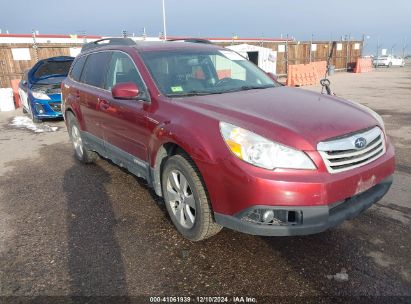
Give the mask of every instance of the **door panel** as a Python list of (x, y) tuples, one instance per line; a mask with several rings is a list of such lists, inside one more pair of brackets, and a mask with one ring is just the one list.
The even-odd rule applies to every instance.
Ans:
[(84, 119), (85, 130), (100, 139), (104, 140), (104, 135), (102, 127), (104, 118), (104, 113), (101, 112), (100, 103), (100, 96), (106, 92), (104, 88), (103, 88), (108, 65), (112, 53), (107, 51), (105, 52), (90, 53), (85, 60), (84, 67), (82, 71), (80, 80), (81, 84), (76, 88), (74, 89), (79, 91), (74, 93), (79, 96), (80, 110)]
[(79, 90), (80, 110), (83, 116), (85, 130), (84, 130), (101, 139), (104, 140), (104, 135), (102, 127), (104, 118), (104, 113), (101, 112), (99, 102), (99, 97), (101, 94), (100, 90), (83, 85)]
[[(103, 126), (105, 139), (109, 145), (113, 145), (126, 153), (131, 157), (133, 162), (138, 164), (141, 161), (148, 163), (148, 155), (147, 150), (150, 134), (147, 129), (147, 111), (150, 106), (149, 103), (138, 100), (119, 100), (113, 98), (111, 92), (107, 91), (101, 98), (99, 103), (103, 105), (100, 109), (104, 114)], [(140, 96), (147, 96), (147, 90), (133, 61), (128, 55), (122, 52), (113, 52), (108, 71), (105, 88), (109, 91), (116, 84), (124, 82), (133, 82), (137, 84), (141, 93)]]
[(102, 113), (104, 113), (103, 125), (105, 140), (110, 144), (137, 158), (142, 161), (148, 162), (148, 156), (147, 149), (149, 137), (150, 135), (147, 129), (147, 103), (141, 101), (131, 100), (117, 100), (112, 97), (111, 94), (107, 94), (105, 97), (100, 99), (100, 104), (105, 104), (105, 106), (100, 108)]

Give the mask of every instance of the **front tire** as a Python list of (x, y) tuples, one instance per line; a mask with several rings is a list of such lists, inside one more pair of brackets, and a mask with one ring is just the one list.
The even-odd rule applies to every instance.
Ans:
[(74, 115), (70, 111), (67, 115), (68, 123), (68, 130), (70, 138), (73, 144), (75, 157), (82, 163), (86, 164), (93, 163), (98, 159), (98, 154), (95, 152), (86, 148), (85, 148), (81, 134), (79, 125)]
[[(42, 123), (42, 120), (40, 119), (38, 119), (34, 116), (33, 111), (30, 104), (28, 105), (29, 109), (29, 114), (31, 119), (35, 124)], [(24, 112), (24, 105), (23, 107), (23, 114)]]
[(164, 166), (162, 174), (162, 187), (163, 197), (170, 217), (177, 230), (186, 238), (192, 241), (199, 241), (210, 237), (218, 233), (223, 228), (214, 221), (211, 205), (206, 190), (199, 172), (193, 161), (186, 155), (175, 155), (168, 158)]

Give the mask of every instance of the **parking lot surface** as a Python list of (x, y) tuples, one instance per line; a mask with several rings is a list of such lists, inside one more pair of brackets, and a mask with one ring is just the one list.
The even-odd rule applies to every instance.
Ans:
[[(389, 297), (384, 299), (396, 301), (395, 296), (411, 296), (411, 61), (403, 68), (381, 68), (373, 72), (361, 74), (337, 73), (331, 77), (333, 90), (340, 96), (366, 105), (377, 111), (384, 118), (388, 135), (395, 144), (397, 156), (397, 168), (391, 190), (381, 201), (358, 217), (321, 234), (301, 237), (261, 237), (242, 234), (226, 229), (216, 236), (203, 242), (193, 243), (182, 238), (173, 227), (162, 201), (141, 180), (102, 158), (94, 165), (83, 166), (75, 160), (64, 124), (60, 121), (46, 121), (35, 132), (21, 125), (11, 126), (14, 118), (23, 115), (20, 110), (0, 114), (0, 296), (62, 296), (75, 295), (98, 296), (224, 296), (274, 296), (350, 296)], [(319, 91), (319, 86), (300, 88)]]

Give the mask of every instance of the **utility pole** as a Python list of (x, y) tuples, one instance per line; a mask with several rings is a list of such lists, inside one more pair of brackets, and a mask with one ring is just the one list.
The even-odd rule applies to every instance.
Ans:
[(286, 37), (285, 53), (285, 73), (288, 77), (288, 42), (289, 34), (287, 34)]
[[(379, 56), (380, 40), (379, 39), (381, 38), (377, 37), (377, 52), (376, 56), (377, 60)], [(376, 64), (375, 68), (377, 69), (378, 68), (378, 64)]]
[(348, 72), (349, 64), (350, 56), (349, 52), (350, 48), (351, 32), (350, 34), (349, 32), (348, 39), (346, 39), (346, 68)]
[(376, 57), (380, 56), (379, 55), (379, 46), (380, 48), (379, 40), (379, 36), (377, 39), (377, 52)]
[(313, 40), (314, 34), (312, 34), (311, 37), (310, 45), (309, 54), (309, 63), (311, 63), (312, 59), (312, 50)]
[(145, 40), (147, 36), (146, 31), (146, 29), (147, 28), (143, 27), (143, 35), (142, 33), (143, 40)]
[(365, 56), (364, 55), (364, 51), (365, 41), (365, 34), (363, 34), (362, 37), (362, 44), (361, 53), (361, 57)]
[(404, 37), (403, 41), (402, 54), (402, 58), (405, 58), (406, 55), (405, 54), (406, 48), (408, 47), (407, 42), (407, 37)]
[(162, 5), (163, 21), (163, 31), (164, 41), (168, 40), (167, 39), (166, 24), (166, 19), (165, 4), (165, 0), (162, 0)]

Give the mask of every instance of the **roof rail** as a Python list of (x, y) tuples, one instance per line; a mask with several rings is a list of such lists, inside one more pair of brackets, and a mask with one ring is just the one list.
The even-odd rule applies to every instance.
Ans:
[(101, 39), (88, 43), (84, 44), (82, 47), (81, 52), (92, 49), (104, 46), (113, 45), (120, 45), (127, 46), (136, 45), (135, 41), (129, 38), (103, 38), (105, 39)]
[(185, 42), (196, 43), (213, 44), (210, 40), (198, 38), (181, 38), (179, 39), (169, 39), (166, 41), (177, 42)]

